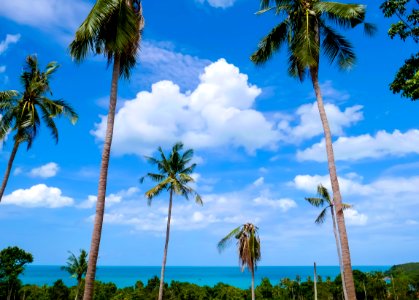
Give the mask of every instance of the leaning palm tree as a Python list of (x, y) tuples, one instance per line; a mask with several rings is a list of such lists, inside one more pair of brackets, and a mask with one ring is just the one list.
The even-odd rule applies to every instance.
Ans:
[[(288, 60), (289, 66), (288, 71), (291, 76), (297, 77), (302, 81), (308, 74), (311, 79), (316, 96), (318, 108), (324, 132), (329, 173), (336, 207), (337, 223), (341, 242), (345, 279), (345, 285), (348, 290), (349, 299), (356, 299), (347, 234), (342, 208), (342, 202), (333, 152), (331, 134), (324, 106), (318, 78), (321, 49), (325, 56), (331, 63), (336, 62), (340, 69), (349, 69), (355, 63), (355, 54), (351, 45), (343, 36), (336, 32), (332, 26), (335, 25), (343, 29), (348, 29), (364, 23), (365, 32), (372, 35), (376, 28), (371, 24), (364, 22), (365, 15), (365, 6), (356, 4), (347, 4), (317, 0), (261, 0), (261, 14), (272, 9), (281, 17), (280, 23), (266, 36), (260, 42), (258, 48), (251, 56), (251, 60), (258, 65), (265, 63), (268, 59), (286, 43), (288, 47)], [(274, 7), (269, 6), (271, 2), (275, 3)]]
[(0, 202), (3, 196), (14, 160), (19, 147), (22, 143), (26, 142), (28, 151), (31, 148), (32, 144), (38, 133), (42, 121), (50, 131), (55, 142), (58, 142), (58, 130), (55, 123), (54, 118), (63, 115), (69, 118), (73, 124), (77, 121), (78, 117), (70, 105), (62, 100), (54, 100), (47, 97), (52, 94), (49, 82), (51, 76), (58, 68), (58, 64), (55, 62), (48, 63), (45, 70), (40, 70), (38, 63), (37, 57), (33, 55), (29, 55), (26, 59), (26, 63), (23, 71), (20, 77), (23, 88), (23, 92), (9, 91), (0, 93), (0, 112), (2, 115), (0, 122), (0, 140), (4, 140), (10, 131), (14, 133), (13, 139), (14, 143), (3, 180), (0, 189)]
[(243, 271), (246, 266), (251, 273), (252, 279), (251, 288), (252, 296), (252, 300), (256, 300), (255, 299), (254, 274), (257, 267), (257, 263), (261, 258), (260, 244), (260, 240), (258, 234), (258, 227), (257, 227), (251, 223), (246, 223), (234, 229), (228, 234), (219, 242), (217, 246), (220, 251), (224, 250), (229, 243), (234, 239), (236, 239), (237, 243), (239, 259), (239, 263), (243, 273)]
[(74, 39), (69, 47), (71, 55), (77, 63), (84, 60), (90, 51), (96, 54), (103, 54), (107, 59), (109, 65), (113, 63), (112, 79), (111, 84), (109, 109), (107, 121), (106, 135), (104, 141), (100, 171), (96, 207), (96, 212), (89, 256), (89, 264), (86, 279), (84, 295), (84, 300), (91, 300), (93, 296), (94, 282), (102, 229), (105, 205), (105, 200), (110, 153), (113, 133), (117, 96), (118, 81), (120, 77), (129, 78), (131, 71), (135, 65), (144, 23), (141, 0), (97, 0), (89, 14), (77, 31)]
[(75, 300), (79, 300), (79, 292), (82, 282), (83, 277), (86, 273), (87, 271), (88, 263), (87, 256), (88, 256), (87, 252), (83, 249), (82, 250), (81, 248), (80, 253), (78, 257), (73, 253), (69, 251), (70, 255), (67, 260), (67, 265), (62, 267), (61, 269), (67, 271), (72, 277), (76, 278), (77, 282), (77, 286)]
[(159, 173), (148, 173), (139, 180), (142, 184), (147, 177), (158, 184), (146, 192), (145, 195), (148, 201), (148, 205), (151, 205), (152, 199), (159, 195), (163, 191), (169, 191), (169, 202), (165, 243), (160, 282), (158, 299), (163, 300), (163, 294), (164, 278), (169, 240), (173, 197), (176, 194), (184, 197), (188, 200), (190, 195), (195, 195), (195, 202), (202, 205), (203, 203), (200, 195), (192, 188), (187, 184), (195, 182), (191, 175), (196, 167), (195, 163), (190, 164), (193, 157), (193, 150), (189, 149), (182, 153), (183, 143), (179, 142), (173, 146), (169, 156), (165, 155), (161, 147), (158, 148), (160, 158), (146, 157), (148, 162), (157, 167)]
[[(326, 205), (316, 219), (315, 223), (320, 225), (320, 224), (324, 223), (327, 213), (327, 211), (330, 207), (330, 213), (332, 218), (333, 230), (336, 243), (337, 250), (342, 280), (344, 296), (344, 300), (348, 300), (348, 298), (345, 287), (344, 275), (343, 270), (341, 250), (336, 222), (335, 213), (335, 206), (331, 198), (327, 189), (319, 183), (317, 190), (318, 197), (311, 197), (305, 198), (310, 204), (316, 207), (322, 207)], [(342, 203), (343, 210), (351, 208), (351, 205), (344, 203)]]

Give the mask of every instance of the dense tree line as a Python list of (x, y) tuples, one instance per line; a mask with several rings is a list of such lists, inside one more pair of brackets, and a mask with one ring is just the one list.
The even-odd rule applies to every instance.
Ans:
[[(353, 272), (357, 299), (366, 300), (397, 299), (401, 300), (418, 299), (419, 291), (419, 278), (411, 276), (399, 270), (388, 273), (376, 272), (366, 273), (356, 270)], [(223, 283), (219, 283), (212, 287), (206, 286), (200, 286), (185, 282), (172, 281), (170, 284), (164, 283), (165, 295), (164, 299), (171, 300), (242, 300), (251, 299), (251, 289), (241, 289)], [(255, 290), (256, 299), (266, 299), (283, 300), (287, 299), (302, 300), (314, 299), (314, 281), (310, 278), (304, 281), (298, 276), (294, 279), (284, 278), (273, 284), (265, 277)], [(139, 280), (133, 287), (119, 288), (113, 283), (95, 282), (95, 292), (93, 300), (142, 300), (157, 299), (159, 291), (160, 279), (156, 276), (148, 280), (146, 286)], [(77, 286), (67, 287), (62, 280), (58, 280), (51, 286), (23, 285), (18, 281), (19, 286), (12, 298), (18, 300), (74, 300), (77, 293)], [(329, 277), (325, 279), (318, 275), (317, 283), (318, 299), (342, 300), (342, 287), (340, 274), (333, 280)], [(0, 299), (5, 299), (7, 291), (7, 285), (2, 282), (0, 286)], [(84, 280), (81, 288), (84, 289)]]

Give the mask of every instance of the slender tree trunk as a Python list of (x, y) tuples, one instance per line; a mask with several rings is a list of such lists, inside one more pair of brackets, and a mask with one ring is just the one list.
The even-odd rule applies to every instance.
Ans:
[(19, 142), (15, 141), (12, 151), (10, 156), (5, 174), (3, 179), (2, 184), (0, 188), (0, 202), (1, 202), (10, 174), (13, 163), (14, 160), (19, 147)]
[(251, 288), (251, 292), (252, 300), (255, 300), (255, 286), (254, 282), (255, 284), (254, 275), (254, 268), (251, 272), (252, 277)]
[(339, 241), (338, 233), (337, 228), (335, 214), (334, 209), (334, 205), (332, 205), (331, 208), (331, 213), (333, 224), (333, 230), (335, 238), (338, 256), (342, 283), (344, 298), (344, 300), (348, 300), (347, 292), (345, 286), (344, 274), (343, 269), (341, 251), (341, 247)]
[(315, 300), (319, 299), (317, 297), (317, 277), (316, 262), (314, 262), (314, 298)]
[(344, 274), (345, 287), (347, 291), (348, 300), (355, 300), (356, 298), (351, 262), (349, 246), (344, 217), (341, 197), (338, 179), (336, 169), (333, 149), (330, 129), (327, 118), (324, 106), (318, 79), (318, 67), (310, 67), (310, 73), (317, 100), (317, 103), (324, 132), (327, 157), (329, 171), (333, 195), (334, 204), (336, 207), (336, 216), (341, 248), (342, 259)]
[(173, 191), (171, 188), (170, 193), (170, 195), (168, 213), (167, 225), (166, 234), (165, 246), (164, 251), (162, 265), (160, 281), (159, 292), (158, 300), (162, 300), (163, 298), (164, 277), (167, 258), (167, 254), (169, 241), (170, 233), (170, 227), (171, 217), (172, 205)]
[(75, 300), (78, 300), (79, 293), (81, 285), (81, 280), (78, 280), (77, 288), (76, 291)]
[(97, 200), (96, 207), (96, 212), (89, 255), (87, 274), (85, 278), (84, 300), (92, 300), (93, 296), (95, 276), (101, 236), (105, 207), (105, 201), (107, 182), (108, 171), (110, 154), (112, 141), (117, 97), (118, 82), (120, 71), (120, 57), (115, 54), (114, 61), (110, 97), (109, 110), (107, 120), (106, 136), (104, 141), (101, 164), (99, 179)]

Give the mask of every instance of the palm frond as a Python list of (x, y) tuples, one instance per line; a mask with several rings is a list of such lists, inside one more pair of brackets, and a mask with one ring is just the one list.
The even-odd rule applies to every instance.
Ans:
[(280, 49), (280, 48), (288, 38), (288, 28), (289, 24), (285, 20), (277, 26), (266, 36), (262, 39), (258, 46), (258, 49), (251, 55), (250, 60), (257, 65), (263, 65), (266, 61), (270, 59), (273, 54)]
[(348, 4), (342, 3), (321, 1), (314, 4), (314, 10), (318, 13), (323, 15), (329, 20), (335, 22), (339, 26), (343, 28), (352, 28), (363, 22), (365, 18), (365, 6), (357, 4)]
[(309, 202), (312, 205), (316, 207), (320, 207), (324, 205), (324, 199), (322, 198), (316, 198), (308, 197), (304, 199)]
[(321, 184), (320, 183), (317, 187), (317, 194), (322, 198), (330, 205), (332, 204), (331, 198), (329, 193), (327, 189)]
[(221, 252), (232, 242), (234, 238), (237, 238), (242, 229), (242, 225), (241, 225), (234, 229), (223, 238), (221, 239), (217, 245), (219, 252)]
[(315, 221), (316, 224), (320, 224), (324, 223), (327, 211), (327, 210), (329, 207), (330, 206), (326, 207), (325, 207), (318, 216)]
[(324, 55), (333, 63), (337, 57), (337, 64), (340, 69), (347, 69), (351, 68), (354, 64), (356, 59), (353, 49), (352, 45), (342, 36), (338, 34), (331, 28), (323, 24), (322, 28), (324, 33), (324, 38), (322, 44)]

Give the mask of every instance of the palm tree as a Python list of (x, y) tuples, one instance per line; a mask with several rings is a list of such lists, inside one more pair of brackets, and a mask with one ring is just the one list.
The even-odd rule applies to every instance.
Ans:
[[(322, 207), (326, 205), (318, 216), (315, 221), (316, 224), (320, 224), (324, 223), (327, 213), (327, 211), (330, 207), (330, 212), (332, 217), (334, 237), (335, 237), (336, 244), (338, 256), (340, 268), (342, 280), (344, 296), (344, 299), (349, 300), (346, 292), (342, 262), (341, 250), (336, 223), (335, 212), (335, 207), (333, 201), (332, 201), (328, 191), (325, 187), (319, 184), (317, 188), (317, 193), (319, 197), (311, 197), (305, 198), (310, 204), (316, 207)], [(342, 203), (343, 210), (351, 208), (351, 205), (344, 203)]]
[(113, 64), (109, 109), (107, 120), (107, 128), (103, 148), (99, 179), (96, 208), (96, 212), (89, 256), (89, 264), (86, 279), (86, 287), (84, 293), (84, 300), (91, 300), (93, 297), (94, 282), (102, 229), (105, 205), (105, 200), (108, 170), (114, 123), (117, 98), (117, 90), (119, 77), (129, 78), (132, 69), (135, 65), (144, 22), (142, 14), (142, 9), (141, 0), (98, 0), (95, 4), (87, 17), (76, 32), (75, 37), (69, 47), (71, 55), (76, 62), (82, 62), (86, 57), (90, 51), (96, 54), (102, 54), (108, 59), (108, 65)]
[(239, 258), (239, 263), (243, 273), (243, 271), (246, 266), (251, 273), (252, 279), (251, 287), (252, 293), (252, 300), (255, 300), (254, 275), (255, 271), (257, 267), (257, 263), (261, 258), (260, 244), (260, 240), (258, 234), (258, 227), (257, 227), (251, 223), (246, 223), (234, 229), (221, 240), (220, 241), (217, 246), (220, 251), (224, 250), (229, 243), (234, 239), (236, 239), (237, 243)]
[[(261, 0), (261, 13), (274, 9), (277, 15), (282, 17), (281, 22), (267, 35), (260, 42), (258, 48), (251, 56), (251, 60), (258, 66), (264, 63), (286, 43), (288, 47), (288, 60), (289, 66), (288, 71), (291, 76), (297, 77), (302, 81), (308, 74), (311, 79), (316, 96), (317, 103), (324, 132), (329, 173), (336, 207), (338, 228), (340, 237), (346, 285), (350, 299), (356, 299), (347, 234), (342, 208), (342, 203), (335, 163), (330, 130), (323, 102), (318, 76), (320, 61), (320, 50), (322, 49), (325, 56), (332, 63), (336, 61), (339, 69), (348, 69), (355, 63), (355, 55), (351, 44), (343, 36), (336, 32), (332, 25), (345, 29), (352, 28), (360, 24), (364, 23), (365, 32), (371, 36), (375, 30), (375, 26), (364, 22), (365, 15), (365, 6), (356, 4), (347, 4), (317, 0)], [(275, 2), (275, 7), (269, 7), (271, 2)]]
[(157, 166), (158, 173), (148, 173), (139, 180), (142, 184), (147, 177), (158, 184), (146, 192), (145, 195), (148, 200), (148, 205), (151, 205), (152, 199), (159, 195), (163, 191), (169, 191), (169, 202), (165, 244), (162, 265), (158, 299), (162, 300), (163, 296), (164, 276), (166, 263), (170, 231), (170, 227), (172, 207), (173, 197), (174, 193), (189, 199), (190, 194), (195, 196), (195, 202), (202, 205), (203, 203), (200, 195), (192, 188), (187, 184), (195, 182), (191, 175), (196, 167), (196, 163), (189, 164), (193, 157), (193, 150), (189, 149), (182, 153), (179, 152), (183, 149), (183, 143), (179, 142), (173, 146), (168, 158), (164, 153), (161, 147), (158, 148), (160, 158), (146, 157), (147, 161), (153, 165)]
[(54, 140), (58, 143), (58, 130), (54, 121), (55, 117), (63, 115), (69, 118), (74, 125), (78, 117), (70, 105), (62, 100), (53, 100), (48, 98), (48, 94), (52, 95), (49, 81), (52, 74), (55, 73), (59, 66), (56, 62), (52, 62), (48, 63), (44, 71), (39, 69), (37, 57), (33, 55), (29, 55), (26, 59), (26, 63), (23, 72), (20, 77), (23, 88), (23, 92), (19, 93), (15, 91), (8, 91), (0, 93), (0, 112), (2, 115), (0, 122), (0, 140), (4, 140), (9, 131), (14, 132), (14, 144), (0, 189), (0, 201), (2, 199), (16, 154), (21, 143), (26, 142), (29, 151), (41, 125), (41, 119), (48, 129), (49, 129)]
[(77, 287), (75, 299), (76, 300), (79, 298), (79, 292), (81, 285), (83, 277), (86, 274), (88, 266), (87, 256), (88, 256), (87, 252), (83, 249), (81, 249), (78, 257), (76, 257), (74, 253), (70, 252), (69, 251), (70, 255), (67, 260), (67, 265), (62, 267), (61, 269), (67, 271), (72, 277), (76, 278), (77, 282)]

